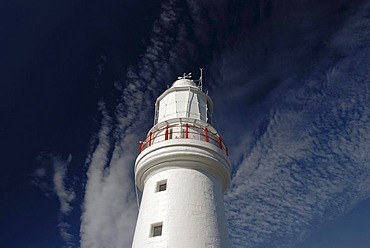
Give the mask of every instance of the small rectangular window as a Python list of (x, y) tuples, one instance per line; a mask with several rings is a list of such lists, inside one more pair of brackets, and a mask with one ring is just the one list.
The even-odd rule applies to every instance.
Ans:
[(165, 191), (166, 189), (166, 183), (162, 184), (160, 184), (159, 187), (159, 189), (157, 190), (161, 191)]
[(163, 180), (158, 182), (157, 183), (156, 192), (158, 192), (165, 191), (167, 188), (167, 180)]
[(168, 132), (168, 139), (172, 139), (173, 137), (173, 131), (171, 127)]
[(155, 226), (153, 229), (153, 237), (157, 236), (161, 236), (162, 234), (162, 226)]
[(162, 222), (160, 223), (152, 224), (151, 227), (151, 237), (163, 236), (162, 235), (162, 230), (163, 224)]

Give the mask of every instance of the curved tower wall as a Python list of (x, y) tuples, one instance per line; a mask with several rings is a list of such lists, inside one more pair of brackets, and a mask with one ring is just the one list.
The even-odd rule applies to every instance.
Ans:
[(132, 247), (137, 248), (162, 247), (181, 248), (189, 247), (196, 248), (210, 247), (215, 248), (226, 248), (230, 246), (223, 202), (223, 193), (230, 183), (231, 165), (227, 155), (227, 149), (217, 132), (207, 121), (207, 113), (211, 113), (212, 103), (209, 97), (200, 90), (190, 79), (180, 79), (158, 98), (156, 105), (157, 117), (154, 127), (150, 130), (146, 139), (142, 142), (140, 152), (135, 165), (135, 177), (137, 186), (143, 193)]

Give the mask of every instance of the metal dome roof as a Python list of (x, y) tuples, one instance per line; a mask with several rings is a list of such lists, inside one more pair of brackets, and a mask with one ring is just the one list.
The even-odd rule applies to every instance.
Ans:
[(188, 86), (197, 87), (197, 86), (194, 81), (186, 78), (181, 78), (177, 80), (172, 84), (172, 87), (181, 87)]

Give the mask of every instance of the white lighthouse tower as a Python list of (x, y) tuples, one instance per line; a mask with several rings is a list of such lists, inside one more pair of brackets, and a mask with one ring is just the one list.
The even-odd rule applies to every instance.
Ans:
[(202, 77), (196, 82), (188, 75), (184, 75), (172, 84), (157, 100), (155, 104), (155, 117), (154, 124), (145, 140), (140, 143), (140, 153), (136, 159), (135, 170), (135, 178), (137, 186), (143, 193), (132, 246), (134, 248), (229, 248), (230, 244), (225, 215), (223, 199), (223, 192), (229, 187), (231, 172), (231, 164), (227, 156), (228, 151), (220, 136), (211, 124), (211, 116), (213, 109), (213, 104), (209, 96), (202, 91)]

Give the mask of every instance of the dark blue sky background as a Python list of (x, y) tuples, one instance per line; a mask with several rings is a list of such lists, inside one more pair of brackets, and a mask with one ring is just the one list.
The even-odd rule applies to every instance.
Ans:
[[(368, 74), (370, 50), (369, 4), (365, 1), (269, 1), (168, 1), (55, 1), (1, 1), (0, 6), (0, 60), (1, 76), (0, 105), (1, 109), (0, 128), (2, 164), (0, 218), (0, 247), (80, 247), (80, 238), (87, 248), (95, 229), (103, 226), (87, 223), (91, 217), (90, 206), (98, 203), (90, 200), (98, 193), (91, 191), (97, 154), (105, 158), (102, 166), (114, 170), (117, 153), (124, 157), (126, 175), (120, 179), (126, 182), (111, 185), (127, 186), (121, 208), (127, 212), (127, 228), (117, 232), (127, 234), (126, 240), (113, 240), (111, 245), (127, 244), (134, 225), (135, 214), (133, 192), (133, 161), (138, 147), (132, 145), (145, 136), (152, 123), (152, 107), (157, 96), (180, 74), (191, 71), (197, 76), (197, 68), (205, 67), (204, 84), (215, 103), (216, 126), (229, 146), (235, 171), (232, 188), (225, 196), (231, 234), (235, 247), (294, 247), (298, 248), (345, 247), (370, 247), (370, 193), (369, 136), (370, 78)], [(99, 148), (106, 140), (107, 146), (102, 153)], [(113, 234), (119, 225), (109, 224)], [(104, 244), (104, 236), (98, 236), (100, 244)], [(118, 145), (122, 151), (116, 151)]]
[[(3, 234), (0, 247), (63, 247), (56, 227), (59, 204), (55, 196), (45, 197), (44, 193), (31, 184), (31, 175), (37, 166), (36, 156), (42, 151), (59, 152), (63, 154), (73, 153), (74, 159), (71, 168), (79, 178), (78, 184), (82, 184), (84, 170), (83, 166), (90, 137), (94, 128), (97, 100), (101, 97), (109, 99), (113, 81), (123, 77), (126, 66), (138, 59), (138, 55), (144, 48), (144, 39), (148, 34), (160, 4), (156, 6), (148, 1), (133, 3), (118, 1), (107, 3), (100, 1), (10, 1), (1, 3), (1, 63), (3, 78), (3, 88), (1, 92), (2, 112), (0, 132), (5, 139), (3, 143), (3, 173), (1, 182), (2, 190), (1, 218)], [(102, 56), (110, 56), (109, 72), (99, 78), (98, 66), (103, 63)], [(72, 220), (74, 234), (78, 237), (80, 223), (78, 206)], [(83, 187), (77, 187), (80, 199), (82, 202)], [(139, 16), (143, 17), (140, 22), (133, 21)]]

